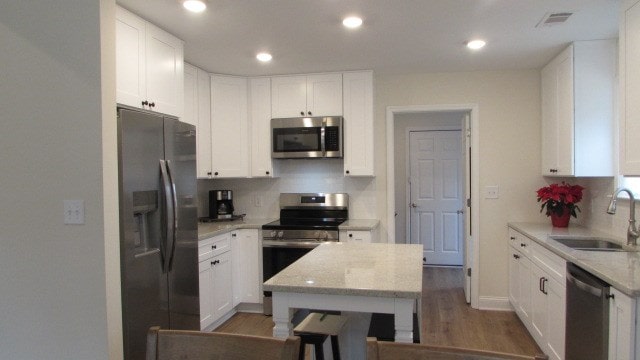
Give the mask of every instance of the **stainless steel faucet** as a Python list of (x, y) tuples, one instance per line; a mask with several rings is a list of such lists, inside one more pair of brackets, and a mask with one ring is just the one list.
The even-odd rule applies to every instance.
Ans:
[(612, 198), (607, 210), (608, 214), (616, 214), (616, 207), (617, 197), (620, 192), (627, 192), (629, 196), (630, 200), (630, 211), (629, 224), (627, 232), (627, 244), (635, 246), (637, 244), (637, 240), (640, 235), (636, 227), (635, 212), (635, 199), (632, 192), (628, 189), (624, 188), (619, 188), (613, 193)]

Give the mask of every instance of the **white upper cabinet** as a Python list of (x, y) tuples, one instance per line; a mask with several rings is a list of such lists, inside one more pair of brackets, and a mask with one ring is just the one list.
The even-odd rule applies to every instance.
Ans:
[(116, 16), (116, 74), (117, 102), (131, 106), (183, 117), (183, 73), (183, 42), (174, 36), (145, 21), (123, 8), (117, 7)]
[(247, 103), (247, 79), (243, 77), (212, 75), (211, 80), (211, 153), (213, 178), (236, 178), (249, 176), (249, 149)]
[(271, 156), (271, 132), (270, 128), (271, 112), (271, 79), (263, 77), (249, 79), (249, 117), (251, 133), (251, 177), (274, 177), (273, 164)]
[(576, 41), (562, 52), (541, 70), (542, 103), (542, 174), (546, 176), (614, 176), (613, 155), (613, 105), (615, 81), (615, 54), (616, 44), (615, 40)]
[(640, 175), (640, 72), (631, 70), (640, 66), (640, 1), (627, 1), (621, 6), (622, 10), (620, 21), (620, 29), (619, 33), (620, 49), (619, 59), (621, 99), (620, 130), (620, 172), (624, 175)]
[(185, 64), (184, 87), (184, 115), (181, 120), (196, 126), (197, 160), (197, 178), (212, 178), (211, 149), (211, 114), (210, 75), (203, 70), (189, 64)]
[(271, 78), (272, 93), (272, 118), (281, 118), (305, 116), (339, 116), (343, 114), (342, 99), (342, 74), (322, 74), (291, 76), (280, 76)]
[(371, 71), (353, 72), (343, 74), (344, 120), (344, 176), (374, 176), (374, 148), (373, 144), (374, 136), (373, 105), (373, 75)]

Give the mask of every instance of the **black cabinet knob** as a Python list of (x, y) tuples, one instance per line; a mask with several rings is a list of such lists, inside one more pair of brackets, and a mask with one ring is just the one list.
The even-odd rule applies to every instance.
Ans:
[(266, 171), (266, 175), (269, 175), (271, 173), (268, 171)]
[(350, 174), (350, 171), (348, 170), (346, 170), (346, 174)]
[(303, 115), (304, 115), (304, 111), (301, 111), (300, 114)]
[(211, 176), (212, 174), (212, 172), (210, 171), (206, 173), (208, 174), (207, 175)]
[(215, 172), (214, 175), (217, 176), (218, 174), (218, 172)]
[(348, 234), (349, 237), (353, 237), (353, 234), (349, 233), (351, 234)]
[(308, 111), (308, 115), (310, 115), (311, 117), (312, 113), (311, 111), (310, 111)]

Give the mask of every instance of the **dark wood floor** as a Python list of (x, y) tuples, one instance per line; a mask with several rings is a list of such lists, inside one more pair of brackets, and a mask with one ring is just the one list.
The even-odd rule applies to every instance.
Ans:
[[(423, 314), (422, 329), (422, 340), (425, 344), (485, 350), (522, 355), (534, 355), (542, 353), (514, 312), (499, 311), (484, 311), (472, 309), (465, 301), (462, 285), (463, 281), (463, 274), (460, 268), (448, 268), (428, 267), (423, 270), (423, 293), (422, 308)], [(270, 316), (265, 316), (260, 314), (238, 313), (222, 325), (215, 331), (220, 332), (267, 336), (271, 336), (273, 324)]]

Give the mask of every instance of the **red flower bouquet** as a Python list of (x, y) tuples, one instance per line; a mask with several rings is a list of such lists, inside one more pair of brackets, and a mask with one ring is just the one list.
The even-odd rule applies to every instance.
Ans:
[(566, 184), (564, 181), (560, 184), (552, 184), (546, 187), (543, 187), (537, 190), (537, 201), (542, 203), (540, 211), (546, 210), (545, 212), (547, 216), (552, 216), (552, 222), (554, 217), (566, 217), (567, 223), (568, 223), (569, 216), (577, 217), (577, 210), (579, 213), (580, 209), (576, 204), (581, 201), (583, 194), (584, 186)]

